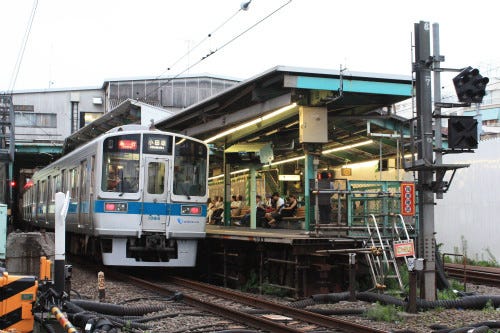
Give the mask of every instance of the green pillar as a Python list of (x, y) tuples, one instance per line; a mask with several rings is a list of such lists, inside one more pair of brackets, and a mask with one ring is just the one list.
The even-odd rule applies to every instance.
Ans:
[(256, 169), (253, 165), (250, 168), (250, 200), (250, 228), (252, 229), (256, 229), (257, 225), (256, 214), (256, 186)]
[(223, 213), (224, 219), (224, 225), (229, 226), (231, 223), (231, 181), (230, 168), (230, 164), (226, 163), (225, 162), (225, 153), (224, 156), (224, 209)]
[(310, 187), (311, 180), (314, 180), (315, 176), (314, 174), (313, 155), (309, 154), (306, 148), (305, 159), (305, 172), (304, 170), (305, 177), (304, 192), (305, 210), (306, 213), (305, 218), (305, 230), (310, 231), (311, 226), (313, 223), (314, 207), (311, 203), (311, 185)]

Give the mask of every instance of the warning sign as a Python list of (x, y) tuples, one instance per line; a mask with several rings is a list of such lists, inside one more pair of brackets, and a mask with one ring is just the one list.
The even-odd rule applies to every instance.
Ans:
[(415, 214), (415, 184), (413, 183), (401, 183), (401, 215), (406, 216), (414, 216)]
[(393, 245), (394, 247), (394, 253), (396, 258), (400, 257), (413, 256), (415, 255), (414, 243), (413, 240), (407, 240), (405, 241), (395, 241)]

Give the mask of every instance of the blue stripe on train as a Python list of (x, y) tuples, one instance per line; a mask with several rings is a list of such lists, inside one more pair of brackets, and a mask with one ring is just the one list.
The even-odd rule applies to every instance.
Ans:
[[(181, 206), (200, 206), (202, 210), (201, 216), (206, 216), (207, 208), (206, 204), (188, 203), (172, 203), (132, 202), (128, 201), (102, 200), (96, 200), (94, 208), (95, 213), (105, 213), (104, 208), (105, 203), (128, 203), (128, 210), (125, 212), (118, 212), (116, 213), (137, 214), (160, 215), (181, 215)], [(183, 216), (190, 215), (191, 214), (186, 214)], [(105, 212), (110, 213), (112, 212)]]

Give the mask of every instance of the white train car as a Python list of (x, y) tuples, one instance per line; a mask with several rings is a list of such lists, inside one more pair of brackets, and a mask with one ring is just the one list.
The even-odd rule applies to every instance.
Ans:
[(68, 252), (91, 255), (102, 254), (102, 261), (104, 265), (138, 266), (191, 267), (196, 263), (197, 240), (205, 237), (205, 218), (206, 214), (208, 166), (208, 150), (206, 144), (201, 141), (181, 135), (148, 129), (137, 125), (127, 125), (113, 129), (73, 151), (33, 175), (30, 185), (23, 195), (23, 219), (32, 226), (51, 229), (54, 225), (55, 193), (69, 191), (71, 197), (66, 222)]

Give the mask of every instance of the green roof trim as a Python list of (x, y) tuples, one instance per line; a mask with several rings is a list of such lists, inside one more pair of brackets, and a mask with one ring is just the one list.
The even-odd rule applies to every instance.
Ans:
[[(343, 91), (348, 92), (378, 94), (389, 95), (406, 96), (411, 97), (412, 88), (411, 83), (399, 83), (375, 81), (354, 80), (343, 78)], [(297, 76), (295, 88), (325, 90), (333, 91), (340, 89), (340, 79), (332, 78), (313, 77), (305, 76)]]

